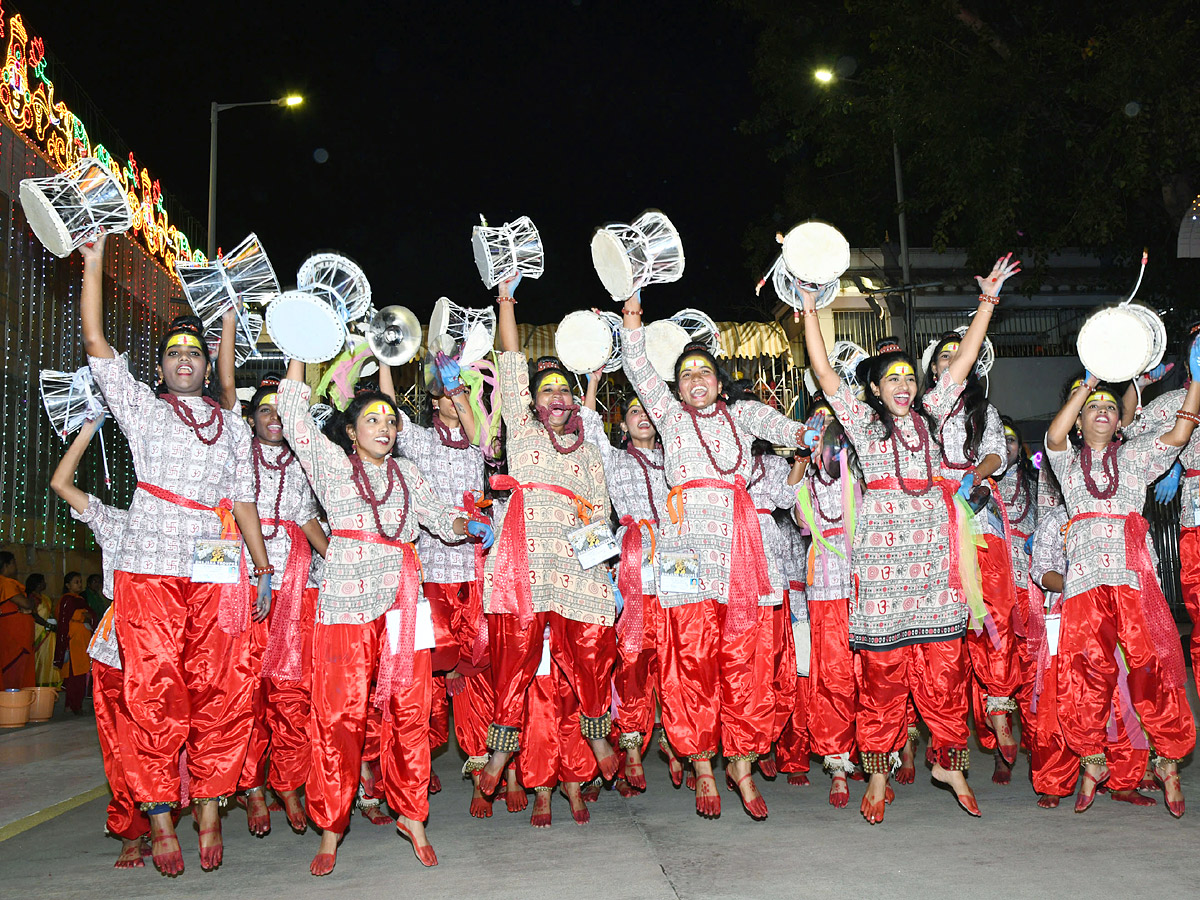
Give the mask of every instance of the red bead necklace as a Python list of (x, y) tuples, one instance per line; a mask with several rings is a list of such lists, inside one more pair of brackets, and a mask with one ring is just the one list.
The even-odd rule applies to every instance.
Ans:
[[(685, 403), (681, 406), (689, 415), (697, 437), (709, 460), (714, 470), (722, 475), (728, 476), (738, 471), (741, 467), (744, 457), (744, 448), (733, 419), (724, 400), (717, 400), (713, 412), (705, 414)], [(715, 417), (718, 413), (722, 414), (727, 422), (738, 450), (737, 458), (732, 467), (728, 469), (724, 469), (718, 465), (712, 452), (700, 429), (697, 420), (701, 418), (707, 419)]]
[[(892, 447), (896, 476), (901, 489), (907, 495), (916, 497), (928, 493), (933, 483), (932, 465), (929, 446), (929, 434), (922, 417), (918, 412), (914, 411), (909, 414), (917, 435), (917, 443), (913, 445), (906, 444), (897, 422), (893, 422)], [(901, 445), (911, 454), (923, 451), (926, 473), (926, 482), (923, 488), (910, 490), (905, 483), (900, 462), (899, 449)]]
[[(382, 497), (376, 497), (362, 460), (358, 453), (351, 453), (352, 479), (360, 497), (371, 507), (377, 533), (387, 540), (396, 541), (404, 530), (409, 510), (410, 494), (405, 480), (394, 457), (389, 457), (386, 464), (387, 474), (387, 487)], [(384, 530), (380, 518), (379, 509), (388, 501), (397, 482), (403, 491), (403, 504), (398, 518), (398, 525), (394, 533), (389, 534)]]
[[(658, 510), (654, 498), (654, 493), (650, 477), (649, 470), (664, 471), (665, 465), (655, 463), (644, 453), (630, 443), (627, 448), (627, 452), (638, 464), (642, 472), (650, 507), (656, 525), (661, 523)], [(661, 444), (656, 444), (656, 449), (661, 449)]]
[(444, 446), (455, 449), (464, 449), (470, 446), (470, 440), (463, 429), (459, 428), (462, 432), (462, 438), (453, 438), (451, 429), (441, 420), (439, 415), (435, 413), (433, 417), (433, 422), (434, 428)]
[(1117, 465), (1116, 453), (1119, 445), (1115, 441), (1109, 443), (1103, 452), (1101, 463), (1103, 473), (1108, 478), (1108, 487), (1102, 489), (1098, 487), (1092, 476), (1092, 469), (1093, 457), (1091, 447), (1085, 443), (1080, 452), (1080, 462), (1085, 484), (1092, 497), (1099, 500), (1109, 499), (1115, 495), (1119, 487), (1119, 469)]
[(549, 409), (535, 405), (535, 410), (537, 417), (542, 424), (554, 449), (564, 455), (575, 452), (584, 443), (584, 437), (581, 418), (578, 412), (579, 407), (575, 405), (567, 408), (571, 412), (563, 428), (563, 434), (572, 434), (576, 437), (570, 445), (559, 444), (557, 433), (550, 427), (548, 420), (550, 413)]
[[(162, 399), (173, 409), (180, 421), (190, 428), (200, 442), (208, 446), (214, 445), (220, 438), (223, 432), (223, 418), (219, 404), (211, 398), (202, 396), (199, 399), (212, 408), (212, 414), (206, 422), (199, 423), (190, 409), (178, 396), (168, 393), (162, 395)], [(203, 436), (202, 430), (211, 427), (215, 424), (216, 428), (211, 438)]]
[(295, 455), (289, 446), (283, 444), (277, 461), (274, 465), (266, 459), (263, 449), (263, 442), (256, 436), (252, 441), (252, 456), (255, 480), (255, 503), (259, 501), (261, 489), (261, 476), (260, 467), (279, 472), (277, 490), (272, 513), (273, 526), (269, 534), (264, 531), (263, 535), (264, 541), (270, 541), (277, 536), (280, 526), (280, 510), (282, 496), (286, 479), (286, 470), (295, 460)]

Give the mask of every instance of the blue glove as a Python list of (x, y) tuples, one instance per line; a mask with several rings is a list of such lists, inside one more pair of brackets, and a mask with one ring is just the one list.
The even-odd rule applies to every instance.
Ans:
[(1030, 534), (1025, 540), (1024, 545), (1024, 550), (1027, 555), (1031, 555), (1032, 550), (1034, 541), (1034, 535)]
[(493, 545), (494, 539), (494, 532), (492, 526), (488, 523), (475, 520), (468, 520), (466, 527), (468, 535), (470, 535), (480, 539), (484, 550), (488, 549)]
[(1200, 338), (1193, 341), (1190, 349), (1189, 358), (1189, 373), (1192, 380), (1194, 381), (1200, 378)]
[(624, 601), (623, 597), (617, 585), (616, 579), (614, 577), (612, 569), (606, 569), (606, 574), (613, 592), (617, 616), (620, 616), (623, 611)]
[(515, 297), (515, 292), (523, 276), (518, 271), (512, 278), (508, 279), (506, 283), (508, 287), (508, 296)]
[(434, 358), (441, 382), (447, 391), (458, 389), (461, 385), (461, 370), (458, 362), (439, 351)]
[(968, 472), (963, 477), (959, 488), (957, 494), (965, 500), (969, 500), (972, 491), (974, 486), (975, 476), (975, 472)]
[(805, 424), (805, 433), (803, 439), (806, 446), (811, 450), (815, 449), (820, 440), (822, 431), (825, 423), (825, 417), (823, 413), (818, 412), (812, 416)]
[(270, 610), (272, 598), (271, 585), (271, 577), (268, 573), (258, 577), (256, 602), (253, 617), (254, 621), (261, 622), (265, 620)]
[(1167, 504), (1174, 498), (1178, 490), (1183, 473), (1183, 466), (1177, 461), (1166, 474), (1159, 481), (1155, 487), (1154, 494), (1156, 501), (1160, 504)]

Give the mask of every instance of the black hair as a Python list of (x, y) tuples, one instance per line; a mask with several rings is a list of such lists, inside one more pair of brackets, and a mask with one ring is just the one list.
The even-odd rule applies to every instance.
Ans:
[(25, 589), (27, 594), (33, 591), (39, 583), (44, 587), (49, 585), (45, 577), (40, 573), (31, 573), (25, 580)]
[(771, 441), (761, 438), (756, 438), (752, 441), (751, 448), (751, 452), (753, 456), (760, 456), (774, 453), (774, 446)]
[(344, 411), (334, 415), (324, 430), (325, 435), (344, 450), (348, 456), (354, 453), (354, 445), (347, 433), (347, 428), (356, 425), (358, 417), (366, 407), (376, 402), (383, 402), (392, 407), (399, 421), (399, 411), (395, 401), (370, 385), (366, 388), (357, 390), (354, 398)]
[[(965, 414), (965, 436), (961, 450), (964, 458), (975, 461), (986, 430), (988, 401), (982, 382), (973, 366), (965, 379), (964, 387), (958, 402)], [(938, 379), (936, 373), (937, 359), (947, 344), (953, 342), (961, 342), (963, 336), (956, 332), (947, 332), (939, 339), (930, 356), (929, 362), (922, 374), (923, 387), (918, 401), (923, 410), (926, 395), (936, 386)]]
[[(1102, 381), (1089, 391), (1089, 395), (1099, 391), (1108, 391), (1115, 399), (1118, 411), (1118, 421), (1123, 417), (1123, 396), (1125, 388), (1128, 382), (1118, 384)], [(1080, 371), (1066, 381), (1061, 392), (1060, 406), (1065, 406), (1073, 391), (1073, 384), (1084, 379), (1086, 372)], [(1082, 446), (1082, 436), (1077, 436), (1073, 426), (1068, 434), (1068, 440), (1076, 448)], [(1118, 439), (1121, 432), (1120, 423), (1114, 434), (1114, 439)]]
[[(901, 361), (907, 363), (915, 373), (916, 369), (912, 357), (904, 350), (894, 349), (879, 353), (860, 362), (856, 368), (857, 381), (864, 386), (864, 400), (878, 416), (883, 427), (883, 434), (881, 440), (890, 440), (894, 432), (894, 418), (880, 397), (871, 390), (871, 384), (879, 385), (886, 371), (894, 362)], [(914, 403), (910, 408), (910, 415), (919, 415), (924, 418), (931, 434), (936, 433), (936, 427), (919, 403)]]
[(103, 576), (98, 573), (92, 573), (86, 578), (85, 587), (89, 588), (93, 583), (102, 584), (103, 582)]
[(1039, 479), (1039, 475), (1027, 451), (1020, 429), (1011, 417), (1001, 414), (1001, 421), (1006, 429), (1011, 429), (1016, 436), (1018, 444), (1018, 456), (1016, 464), (1017, 468), (1025, 477), (1023, 485), (1026, 505), (1033, 504), (1033, 490)]
[[(182, 333), (192, 335), (198, 339), (205, 362), (206, 369), (210, 371), (213, 362), (208, 345), (204, 338), (203, 323), (199, 317), (192, 315), (179, 315), (172, 319), (158, 347), (156, 362), (160, 367), (172, 337)], [(219, 402), (219, 387), (216, 383), (216, 379), (209, 379), (202, 391), (203, 395)], [(169, 392), (165, 380), (160, 380), (155, 387), (156, 395), (161, 396)]]
[(13, 553), (9, 551), (0, 551), (0, 572), (11, 563), (15, 564), (15, 557)]
[(63, 581), (63, 593), (67, 593), (69, 584), (73, 578), (78, 578), (82, 579), (81, 573), (77, 571), (70, 571), (65, 574)]
[(683, 361), (688, 357), (698, 355), (706, 359), (713, 370), (722, 389), (721, 397), (731, 406), (741, 400), (757, 399), (752, 390), (752, 383), (745, 379), (734, 379), (718, 362), (703, 342), (692, 341), (686, 345), (674, 364), (675, 385), (678, 392), (679, 378)]

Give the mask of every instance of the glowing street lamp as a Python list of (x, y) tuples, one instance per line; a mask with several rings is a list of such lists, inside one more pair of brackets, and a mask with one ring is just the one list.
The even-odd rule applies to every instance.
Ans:
[(293, 108), (303, 103), (303, 97), (297, 94), (293, 94), (271, 100), (220, 104), (222, 103), (212, 102), (210, 110), (210, 169), (208, 203), (208, 221), (207, 256), (210, 260), (216, 257), (216, 189), (218, 134), (218, 114), (223, 111), (239, 107), (273, 105), (288, 108)]
[(834, 73), (828, 69), (819, 69), (814, 72), (814, 78), (819, 82), (827, 84), (834, 80)]

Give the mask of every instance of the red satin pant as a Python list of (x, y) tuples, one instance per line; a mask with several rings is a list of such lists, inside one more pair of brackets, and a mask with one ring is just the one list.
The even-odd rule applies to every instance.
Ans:
[[(310, 734), (312, 742), (312, 764), (306, 784), (306, 799), (309, 816), (320, 829), (343, 833), (347, 827), (360, 776), (373, 674), (377, 665), (381, 641), (387, 641), (384, 616), (364, 625), (315, 625), (313, 635)], [(395, 813), (421, 821), (428, 817), (428, 786), (430, 769), (429, 728), (432, 676), (429, 650), (415, 652), (413, 680), (390, 700), (391, 719), (383, 718), (379, 730), (379, 756), (387, 801)]]
[(851, 752), (855, 746), (855, 722), (858, 710), (858, 689), (856, 680), (854, 655), (849, 646), (849, 616), (847, 599), (809, 603), (811, 639), (808, 724), (813, 752), (823, 756), (832, 756)]
[(461, 678), (462, 684), (458, 686), (451, 699), (455, 737), (459, 748), (469, 756), (486, 757), (489, 753), (486, 743), (488, 726), (491, 721), (495, 706), (495, 693), (491, 681), (491, 671), (489, 667), (481, 672)]
[(727, 756), (767, 753), (769, 749), (775, 720), (773, 632), (774, 608), (759, 606), (757, 623), (739, 635), (724, 634), (726, 606), (713, 598), (666, 609), (660, 620), (658, 637), (662, 722), (670, 745), (680, 756), (714, 755), (720, 742)]
[(906, 743), (908, 722), (908, 695), (912, 693), (917, 710), (931, 731), (930, 749), (965, 749), (968, 742), (968, 673), (967, 654), (962, 639), (909, 645), (884, 651), (860, 651), (861, 677), (856, 735), (859, 750), (865, 752), (896, 752)]
[[(1043, 687), (1039, 700), (1033, 740), (1026, 743), (1030, 748), (1032, 786), (1037, 793), (1063, 797), (1074, 793), (1080, 769), (1079, 755), (1070, 749), (1059, 725), (1060, 700), (1070, 703), (1061, 693), (1060, 672), (1060, 655), (1052, 658), (1043, 678)], [(1108, 785), (1111, 790), (1134, 790), (1145, 773), (1149, 757), (1148, 749), (1133, 749), (1118, 705), (1113, 711), (1117, 726), (1117, 741), (1106, 743), (1104, 750), (1110, 772)], [(1133, 727), (1140, 731), (1140, 724), (1132, 723)]]
[(794, 687), (788, 694), (792, 702), (789, 713), (776, 744), (776, 759), (779, 770), (786, 773), (808, 772), (810, 768), (811, 739), (809, 729), (808, 709), (811, 693), (811, 677), (793, 675)]
[(618, 700), (618, 711), (614, 725), (618, 733), (641, 733), (643, 740), (643, 751), (648, 744), (655, 720), (655, 695), (658, 691), (658, 654), (654, 643), (660, 620), (664, 614), (656, 596), (643, 594), (644, 625), (643, 638), (636, 653), (628, 655), (619, 647), (613, 678), (614, 686)]
[(564, 674), (558, 667), (551, 665), (550, 675), (536, 676), (531, 680), (525, 698), (522, 751), (516, 755), (517, 780), (526, 788), (553, 787), (559, 782), (582, 782), (591, 780), (600, 772), (595, 756), (580, 731), (578, 723), (579, 702)]
[(1191, 634), (1190, 652), (1194, 677), (1198, 692), (1200, 689), (1200, 527), (1181, 527), (1179, 544), (1180, 560), (1180, 578), (1184, 605), (1193, 626)]
[(511, 614), (493, 614), (488, 616), (489, 646), (496, 698), (492, 721), (499, 726), (520, 728), (524, 717), (525, 695), (541, 661), (543, 637), (546, 625), (550, 625), (550, 650), (553, 663), (562, 670), (579, 703), (579, 711), (590, 718), (602, 718), (609, 710), (611, 702), (611, 678), (616, 656), (615, 628), (573, 621), (552, 612), (535, 614), (527, 627), (521, 628), (518, 616)]
[(95, 717), (104, 769), (113, 796), (108, 805), (106, 827), (110, 833), (125, 840), (133, 840), (149, 832), (149, 821), (135, 801), (126, 778), (127, 763), (123, 757), (120, 735), (126, 726), (118, 727), (118, 720), (128, 718), (123, 695), (123, 670), (93, 661), (92, 666)]
[(235, 636), (224, 633), (217, 624), (221, 585), (193, 583), (187, 578), (115, 572), (115, 609), (114, 618), (124, 662), (124, 694), (129, 714), (128, 753), (123, 756), (133, 796), (140, 802), (170, 802), (180, 797), (179, 750), (186, 749), (193, 797), (208, 798), (231, 795), (236, 789), (250, 734), (255, 671), (252, 661), (253, 630)]
[(1018, 645), (1019, 641), (1014, 623), (1019, 610), (1016, 590), (1012, 575), (1010, 550), (1004, 538), (989, 534), (985, 536), (986, 546), (979, 548), (978, 555), (984, 603), (998, 632), (999, 646), (994, 643), (990, 631), (985, 628), (980, 634), (968, 629), (966, 640), (974, 679), (978, 681), (987, 696), (1011, 698), (1015, 697), (1021, 682)]
[(1118, 642), (1124, 652), (1129, 671), (1128, 682), (1132, 703), (1158, 754), (1176, 760), (1190, 753), (1195, 744), (1195, 726), (1184, 686), (1169, 688), (1154, 645), (1148, 634), (1139, 592), (1131, 587), (1103, 585), (1065, 600), (1059, 654), (1061, 682), (1059, 720), (1068, 745), (1081, 756), (1103, 752), (1106, 741), (1106, 727), (1117, 684), (1117, 665), (1114, 655)]
[[(804, 705), (806, 698), (796, 696), (800, 686), (796, 672), (795, 643), (791, 625), (790, 592), (785, 592), (783, 605), (771, 608), (775, 611), (772, 620), (772, 645), (773, 671), (772, 688), (775, 699), (775, 716), (771, 734), (772, 740), (779, 739), (789, 721), (793, 719), (797, 704)], [(807, 733), (805, 729), (805, 740), (807, 749)], [(807, 679), (803, 683), (807, 691)]]

